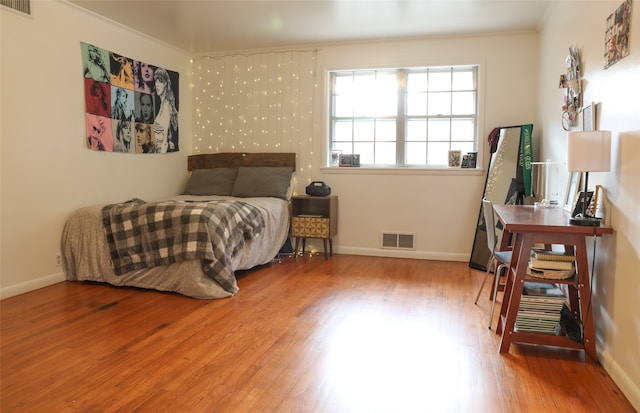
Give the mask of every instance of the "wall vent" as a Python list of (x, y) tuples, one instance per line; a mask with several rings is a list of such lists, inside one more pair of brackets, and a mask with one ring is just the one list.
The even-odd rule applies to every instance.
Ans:
[(31, 16), (31, 0), (0, 0), (0, 5), (1, 5), (19, 12)]
[(415, 250), (415, 234), (407, 233), (389, 233), (385, 232), (381, 234), (381, 241), (380, 248), (392, 249), (396, 249)]

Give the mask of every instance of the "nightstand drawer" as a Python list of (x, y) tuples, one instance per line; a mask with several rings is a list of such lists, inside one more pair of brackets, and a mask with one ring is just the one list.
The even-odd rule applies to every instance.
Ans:
[(295, 237), (314, 238), (330, 238), (330, 219), (327, 217), (292, 217), (291, 236)]

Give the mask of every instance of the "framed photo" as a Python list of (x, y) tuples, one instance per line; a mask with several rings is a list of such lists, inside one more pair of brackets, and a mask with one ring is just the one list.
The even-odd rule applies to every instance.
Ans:
[(604, 68), (606, 69), (623, 58), (629, 55), (630, 51), (629, 45), (632, 5), (630, 0), (625, 0), (615, 11), (608, 16), (606, 20), (605, 41), (605, 61)]
[(477, 152), (469, 152), (468, 155), (468, 167), (471, 168), (476, 168), (477, 166)]
[(596, 115), (596, 105), (592, 101), (591, 105), (584, 108), (582, 113), (583, 115), (583, 131), (593, 131), (597, 130), (595, 125)]
[(577, 201), (570, 216), (574, 217), (577, 215), (582, 213), (584, 204), (586, 204), (585, 212), (585, 216), (590, 217), (588, 216), (593, 216), (593, 209), (591, 204), (593, 199), (594, 191), (589, 191), (585, 192), (580, 190)]
[(331, 152), (330, 165), (333, 166), (339, 166), (340, 156), (342, 152), (341, 150), (332, 150)]
[(339, 166), (342, 167), (359, 167), (360, 165), (360, 155), (358, 154), (339, 154)]
[(604, 187), (601, 185), (596, 185), (595, 195), (593, 201), (593, 216), (599, 218), (604, 218), (603, 209), (598, 209), (598, 205), (599, 201), (603, 203), (604, 206), (604, 198), (603, 200), (604, 192)]
[(570, 172), (568, 177), (566, 190), (565, 192), (564, 209), (569, 211), (573, 210), (576, 199), (577, 192), (581, 182), (581, 173), (577, 172)]
[(461, 167), (464, 168), (469, 168), (469, 156), (470, 155), (467, 154), (463, 155), (462, 160)]
[(451, 167), (459, 167), (461, 166), (462, 154), (460, 150), (452, 150), (448, 151), (448, 166)]

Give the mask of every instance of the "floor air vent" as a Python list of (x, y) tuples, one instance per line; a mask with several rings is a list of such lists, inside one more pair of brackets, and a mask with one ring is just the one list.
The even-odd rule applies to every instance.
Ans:
[(27, 15), (31, 15), (31, 0), (0, 0), (0, 5), (1, 5), (19, 12), (23, 13)]
[(381, 242), (381, 248), (394, 249), (404, 249), (411, 250), (415, 249), (415, 234), (393, 233), (382, 233)]

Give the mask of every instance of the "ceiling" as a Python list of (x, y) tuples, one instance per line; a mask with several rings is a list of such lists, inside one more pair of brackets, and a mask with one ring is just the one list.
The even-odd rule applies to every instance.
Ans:
[(527, 31), (536, 30), (552, 0), (282, 0), (69, 0), (69, 2), (179, 48), (195, 54), (319, 45), (338, 42), (369, 41), (402, 38), (461, 35), (515, 31)]

